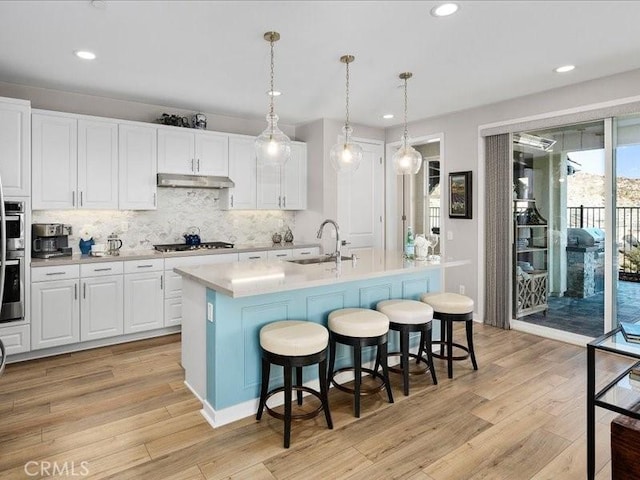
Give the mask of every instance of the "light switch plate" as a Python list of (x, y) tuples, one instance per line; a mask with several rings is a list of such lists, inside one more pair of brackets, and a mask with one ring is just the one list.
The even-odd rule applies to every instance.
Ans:
[(207, 302), (207, 319), (209, 322), (213, 322), (213, 304), (209, 302)]

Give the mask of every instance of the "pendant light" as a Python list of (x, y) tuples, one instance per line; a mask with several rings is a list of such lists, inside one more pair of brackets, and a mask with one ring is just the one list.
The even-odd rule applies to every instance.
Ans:
[(343, 129), (343, 139), (333, 146), (330, 151), (330, 159), (334, 169), (338, 172), (356, 171), (359, 166), (363, 156), (363, 150), (361, 146), (351, 141), (352, 128), (349, 122), (349, 66), (356, 58), (352, 55), (344, 55), (339, 60), (346, 65), (346, 120)]
[(255, 147), (258, 163), (262, 165), (283, 165), (290, 158), (291, 150), (291, 140), (279, 129), (277, 124), (279, 117), (274, 112), (274, 99), (275, 95), (274, 84), (274, 43), (280, 39), (280, 33), (272, 31), (264, 33), (264, 39), (270, 43), (270, 88), (268, 93), (270, 99), (269, 112), (266, 116), (267, 124), (267, 128), (255, 139)]
[(403, 72), (398, 77), (404, 81), (404, 130), (400, 148), (393, 154), (393, 164), (395, 172), (399, 175), (416, 174), (420, 169), (422, 162), (422, 155), (409, 144), (409, 140), (407, 122), (407, 80), (412, 77), (412, 72)]

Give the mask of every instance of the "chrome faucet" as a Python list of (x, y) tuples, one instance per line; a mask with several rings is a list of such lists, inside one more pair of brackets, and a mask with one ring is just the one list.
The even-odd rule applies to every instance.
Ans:
[(334, 226), (336, 233), (336, 250), (331, 256), (335, 257), (336, 263), (338, 265), (341, 261), (341, 246), (339, 230), (339, 226), (335, 221), (330, 219), (326, 219), (321, 224), (317, 233), (317, 238), (321, 240), (325, 225), (330, 224)]

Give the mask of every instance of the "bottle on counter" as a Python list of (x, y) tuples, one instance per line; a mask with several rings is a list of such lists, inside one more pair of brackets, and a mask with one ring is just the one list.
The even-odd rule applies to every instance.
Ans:
[(408, 259), (414, 259), (415, 248), (414, 241), (414, 235), (411, 226), (408, 226), (405, 244), (405, 257)]

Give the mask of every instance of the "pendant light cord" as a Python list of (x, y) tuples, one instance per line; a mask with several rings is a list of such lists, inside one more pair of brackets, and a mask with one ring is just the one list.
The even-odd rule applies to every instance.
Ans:
[(274, 40), (272, 35), (270, 42), (270, 90), (269, 94), (270, 100), (270, 118), (271, 130), (273, 133), (273, 121), (272, 121), (274, 113)]
[(404, 146), (406, 147), (408, 140), (408, 107), (407, 84), (407, 78), (404, 78), (404, 132), (403, 136), (404, 142)]
[(350, 80), (349, 69), (349, 65), (350, 61), (346, 61), (346, 110), (345, 133), (345, 148), (349, 141), (349, 129), (350, 125), (349, 118), (350, 114), (349, 109), (349, 84)]

